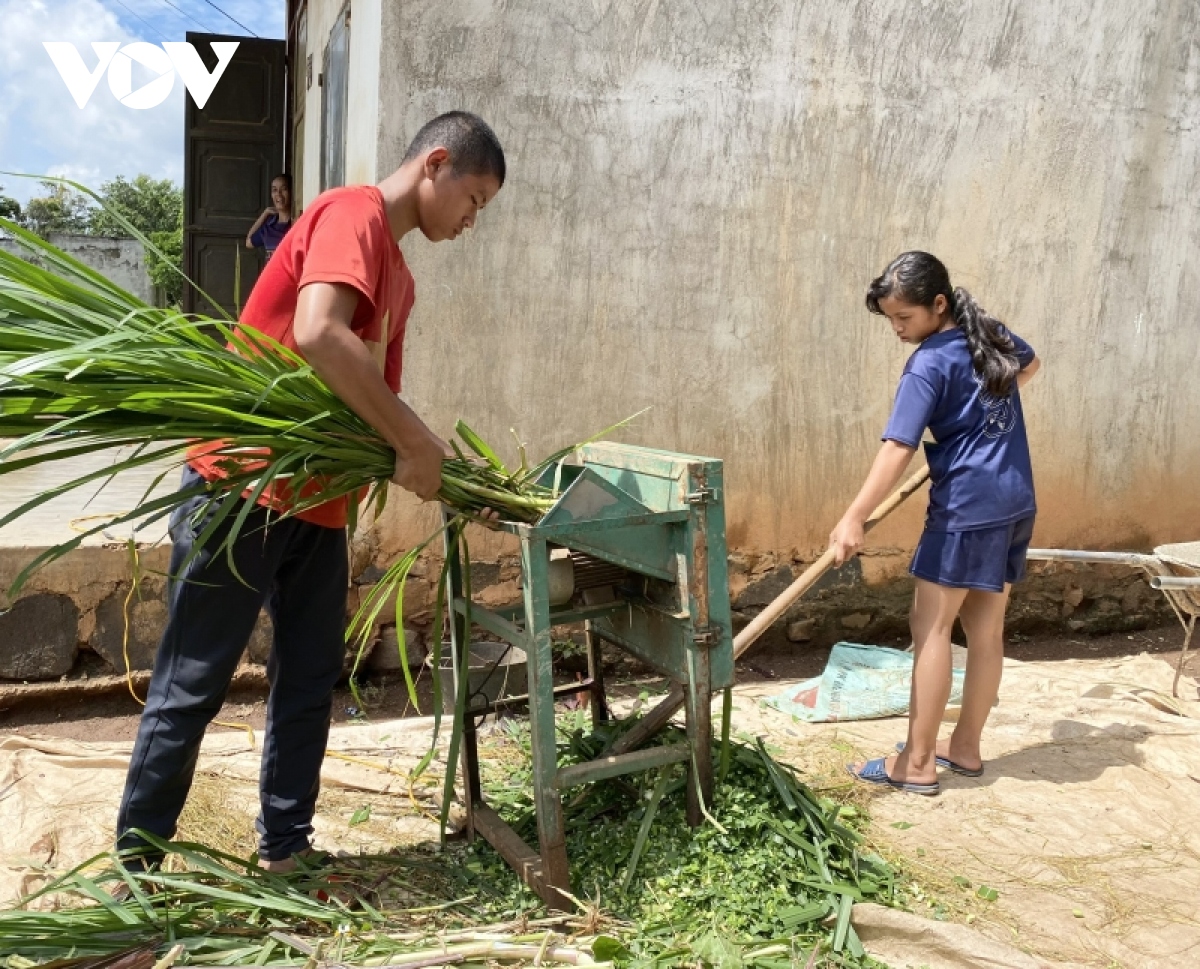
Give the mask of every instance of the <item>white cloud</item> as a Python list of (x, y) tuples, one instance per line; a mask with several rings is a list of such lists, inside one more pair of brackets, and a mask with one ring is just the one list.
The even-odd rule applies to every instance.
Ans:
[[(89, 67), (96, 62), (90, 46), (91, 41), (182, 40), (187, 30), (200, 31), (197, 21), (213, 32), (240, 34), (241, 30), (208, 5), (194, 0), (181, 0), (176, 4), (196, 19), (184, 19), (167, 5), (140, 0), (125, 0), (141, 21), (117, 6), (97, 0), (0, 0), (0, 23), (4, 24), (3, 57), (0, 61), (0, 170), (69, 176), (93, 187), (120, 174), (131, 177), (141, 172), (182, 183), (183, 149), (184, 85), (179, 77), (166, 101), (152, 109), (138, 110), (120, 105), (103, 77), (84, 109), (78, 108), (42, 45), (45, 40), (74, 42)], [(283, 0), (217, 0), (219, 5), (260, 36), (281, 38), (285, 5)], [(6, 193), (24, 201), (38, 188), (35, 181), (0, 176)], [(134, 89), (152, 78), (135, 74)]]

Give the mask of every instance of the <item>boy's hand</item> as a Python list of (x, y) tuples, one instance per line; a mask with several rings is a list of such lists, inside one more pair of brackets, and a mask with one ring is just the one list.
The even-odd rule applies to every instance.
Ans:
[(413, 493), (425, 501), (434, 499), (441, 488), (442, 480), (442, 463), (449, 450), (447, 443), (430, 434), (419, 438), (415, 445), (411, 445), (402, 452), (398, 450), (392, 482)]
[(835, 551), (835, 565), (840, 567), (860, 550), (864, 544), (865, 538), (863, 523), (855, 519), (843, 518), (831, 533), (828, 546)]

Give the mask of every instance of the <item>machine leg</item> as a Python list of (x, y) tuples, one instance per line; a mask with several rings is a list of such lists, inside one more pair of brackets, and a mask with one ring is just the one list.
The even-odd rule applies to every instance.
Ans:
[[(562, 801), (557, 788), (557, 749), (553, 687), (553, 661), (547, 578), (548, 556), (546, 541), (521, 537), (522, 566), (525, 574), (525, 606), (529, 653), (527, 661), (531, 739), (539, 844), (542, 866), (542, 881), (551, 896), (555, 889), (570, 890)], [(564, 909), (570, 904), (564, 899), (543, 897), (550, 906)]]
[(462, 747), (462, 766), (466, 790), (465, 801), (467, 807), (468, 835), (472, 837), (474, 833), (473, 820), (473, 807), (482, 802), (482, 793), (479, 766), (477, 734), (474, 717), (468, 713), (463, 726)]
[[(463, 579), (464, 564), (459, 543), (447, 540), (445, 548), (448, 563), (447, 592), (447, 602), (449, 606), (450, 647), (452, 660), (453, 684), (443, 684), (443, 690), (454, 690), (461, 674), (459, 659), (470, 640), (470, 630), (464, 616), (452, 607), (465, 593)], [(481, 785), (478, 760), (477, 739), (474, 720), (468, 715), (464, 723), (460, 760), (464, 787), (463, 800), (465, 811), (465, 830), (468, 840), (475, 840), (475, 808), (482, 800)], [(434, 630), (434, 635), (441, 635), (441, 630)], [(467, 561), (465, 568), (471, 567)]]
[(585, 625), (586, 642), (588, 665), (588, 677), (592, 684), (590, 689), (593, 727), (598, 728), (609, 720), (603, 676), (600, 637), (594, 633), (592, 624), (589, 620)]
[(713, 775), (710, 659), (706, 651), (699, 649), (692, 652), (691, 664), (692, 682), (684, 685), (685, 704), (688, 741), (692, 753), (687, 791), (687, 819), (690, 826), (697, 827), (703, 822), (703, 811), (711, 809), (714, 787)]

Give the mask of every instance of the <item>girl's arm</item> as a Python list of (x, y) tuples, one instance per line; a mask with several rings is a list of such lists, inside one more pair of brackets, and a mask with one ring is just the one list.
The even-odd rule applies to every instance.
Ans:
[(1016, 384), (1018, 389), (1022, 388), (1037, 374), (1040, 369), (1041, 363), (1040, 358), (1035, 357), (1031, 362), (1016, 375)]
[(891, 440), (886, 440), (880, 449), (869, 473), (857, 496), (831, 534), (829, 544), (835, 551), (836, 566), (841, 566), (864, 545), (864, 523), (874, 508), (878, 506), (897, 484), (913, 456), (915, 449)]
[(270, 215), (274, 214), (275, 210), (271, 207), (267, 207), (254, 223), (247, 234), (245, 242), (246, 248), (250, 249), (254, 248), (253, 237)]

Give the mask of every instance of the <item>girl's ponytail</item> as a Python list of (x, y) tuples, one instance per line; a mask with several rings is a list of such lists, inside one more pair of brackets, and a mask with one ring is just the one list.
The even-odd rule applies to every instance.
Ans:
[(1020, 369), (1015, 353), (1015, 345), (1001, 323), (981, 308), (971, 294), (960, 286), (953, 290), (949, 302), (955, 324), (964, 332), (974, 369), (988, 392), (996, 397), (1006, 397), (1011, 393), (1016, 376)]
[(985, 390), (994, 396), (1006, 397), (1011, 393), (1019, 368), (1014, 343), (1001, 323), (982, 309), (964, 288), (951, 288), (949, 274), (943, 263), (930, 253), (911, 250), (896, 257), (870, 285), (866, 295), (866, 304), (871, 312), (882, 315), (880, 300), (893, 296), (913, 305), (932, 307), (938, 295), (944, 295), (955, 323), (965, 335), (973, 367)]

